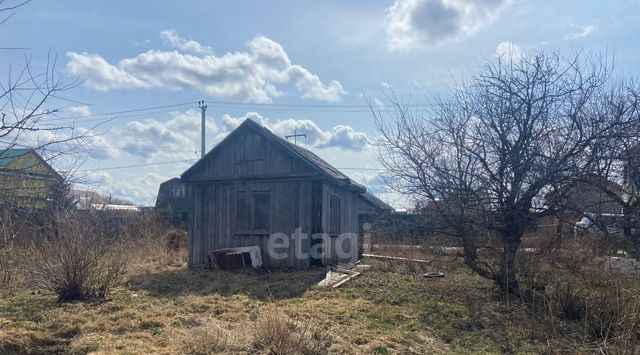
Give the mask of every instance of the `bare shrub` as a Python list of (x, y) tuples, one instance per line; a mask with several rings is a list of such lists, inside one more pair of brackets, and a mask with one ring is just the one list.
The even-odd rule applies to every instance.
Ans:
[(16, 270), (17, 272), (16, 263), (17, 263), (11, 252), (0, 252), (0, 289), (6, 290), (11, 287), (15, 278)]
[(217, 325), (211, 325), (209, 326), (203, 326), (193, 329), (190, 333), (190, 337), (185, 343), (182, 350), (184, 353), (191, 354), (201, 354), (205, 355), (207, 354), (224, 352), (228, 350), (228, 336), (226, 332)]
[(130, 246), (129, 251), (130, 258), (140, 263), (154, 263), (162, 265), (167, 265), (182, 264), (186, 259), (186, 247), (187, 235), (186, 231), (174, 228), (167, 220), (160, 215), (155, 213), (138, 213), (128, 215), (120, 222), (123, 224), (122, 231), (123, 236), (127, 241)]
[(253, 345), (255, 349), (270, 354), (317, 354), (322, 352), (323, 346), (322, 337), (320, 333), (314, 332), (309, 324), (305, 322), (294, 321), (277, 310), (270, 310), (261, 315), (255, 322)]
[(482, 299), (478, 298), (477, 295), (465, 295), (465, 307), (467, 311), (468, 321), (469, 319), (469, 325), (471, 329), (476, 330), (482, 326), (481, 321), (483, 315), (482, 312)]
[(165, 241), (167, 250), (172, 251), (179, 251), (187, 248), (187, 239), (188, 237), (186, 231), (173, 229), (169, 231), (165, 234)]
[(566, 282), (555, 285), (552, 289), (551, 296), (551, 304), (556, 308), (555, 312), (563, 319), (568, 320), (581, 320), (585, 317), (586, 308), (584, 301), (584, 297), (579, 289), (574, 285)]
[[(619, 276), (614, 275), (604, 282), (604, 286), (595, 290), (587, 299), (587, 313), (585, 318), (586, 328), (595, 339), (600, 340), (604, 345), (612, 344), (618, 354), (620, 349), (627, 349), (626, 353), (636, 353), (640, 348), (640, 299), (638, 295), (640, 288), (637, 280), (626, 279)], [(624, 344), (624, 348), (619, 347)]]
[(120, 283), (126, 271), (127, 264), (123, 258), (122, 250), (123, 245), (119, 238), (106, 236), (103, 222), (95, 215), (81, 215), (65, 213), (54, 216), (52, 224), (41, 237), (34, 237), (25, 249), (26, 270), (31, 282), (37, 287), (51, 291), (57, 294), (60, 301), (66, 301), (96, 299), (104, 299), (108, 291)]
[[(564, 240), (561, 248), (553, 251), (541, 250), (536, 255), (539, 260), (533, 271), (534, 276), (539, 279), (544, 279), (543, 287), (535, 290), (535, 303), (546, 306), (546, 313), (537, 311), (532, 312), (545, 326), (546, 339), (550, 339), (550, 353), (576, 352), (580, 353), (591, 352), (625, 354), (634, 354), (640, 351), (640, 296), (640, 278), (636, 275), (627, 275), (605, 268), (605, 260), (616, 250), (610, 248), (609, 243), (585, 236), (577, 239), (573, 237)], [(562, 334), (562, 340), (559, 344), (559, 334)]]
[[(11, 282), (13, 278), (15, 269), (14, 265), (15, 261), (13, 257), (13, 246), (6, 236), (5, 236), (4, 240), (0, 241), (0, 286), (6, 288)], [(6, 232), (4, 229), (2, 232)]]
[(17, 251), (16, 240), (20, 230), (24, 223), (20, 223), (15, 220), (8, 210), (3, 210), (0, 206), (0, 284), (5, 290), (9, 288), (15, 278), (18, 268), (18, 264), (19, 258), (16, 257)]

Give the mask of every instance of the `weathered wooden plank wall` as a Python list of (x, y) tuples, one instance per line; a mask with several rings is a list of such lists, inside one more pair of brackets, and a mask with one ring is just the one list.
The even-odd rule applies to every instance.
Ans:
[[(358, 195), (354, 192), (348, 189), (329, 183), (323, 183), (323, 196), (322, 224), (324, 233), (329, 233), (330, 229), (330, 205), (329, 201), (332, 194), (340, 198), (342, 206), (341, 205), (340, 232), (344, 235), (340, 240), (337, 235), (331, 235), (330, 239), (331, 243), (329, 247), (330, 254), (326, 261), (331, 263), (346, 262), (353, 262), (357, 261), (357, 249), (358, 217), (357, 209), (358, 199)], [(336, 252), (340, 247), (336, 243), (341, 240), (344, 245), (344, 250), (350, 253), (350, 256), (346, 258), (339, 258)], [(352, 234), (347, 238), (344, 236), (348, 233)]]
[[(190, 251), (189, 255), (190, 265), (200, 265), (206, 263), (208, 254), (215, 249), (255, 245), (260, 246), (263, 253), (263, 260), (267, 266), (279, 267), (292, 266), (304, 268), (309, 266), (309, 258), (296, 258), (296, 250), (305, 253), (309, 253), (309, 242), (311, 230), (311, 180), (293, 181), (271, 181), (246, 181), (215, 183), (196, 185), (194, 191), (202, 196), (194, 198), (194, 210), (190, 232)], [(238, 191), (271, 191), (270, 222), (270, 229), (264, 233), (248, 233), (238, 229), (236, 197)], [(267, 242), (269, 235), (275, 233), (285, 233), (289, 238), (288, 258), (280, 260), (273, 259), (268, 255)], [(298, 227), (302, 234), (306, 234), (308, 238), (292, 238)]]
[[(193, 266), (206, 264), (208, 255), (215, 249), (257, 245), (261, 248), (264, 265), (272, 267), (285, 267), (306, 268), (310, 266), (309, 254), (311, 234), (328, 230), (329, 200), (330, 193), (339, 196), (342, 202), (340, 231), (357, 234), (358, 230), (357, 193), (327, 181), (322, 182), (319, 172), (278, 144), (248, 129), (228, 141), (202, 164), (189, 178), (192, 209), (189, 232), (189, 265)], [(243, 195), (243, 200), (255, 192), (269, 195), (269, 229), (261, 232), (242, 230), (238, 224), (238, 191), (245, 191), (248, 195)], [(271, 233), (285, 233), (289, 239), (288, 257), (284, 259), (273, 259), (268, 252), (268, 238)], [(355, 261), (357, 257), (357, 238), (350, 238), (346, 243), (352, 252), (347, 261)], [(256, 219), (256, 212), (252, 211), (241, 211), (242, 218)], [(298, 228), (307, 238), (292, 237)], [(329, 249), (335, 249), (335, 238), (333, 238)], [(322, 199), (319, 203), (313, 197), (317, 195)], [(334, 258), (330, 262), (339, 261)], [(314, 194), (314, 189), (320, 191)]]

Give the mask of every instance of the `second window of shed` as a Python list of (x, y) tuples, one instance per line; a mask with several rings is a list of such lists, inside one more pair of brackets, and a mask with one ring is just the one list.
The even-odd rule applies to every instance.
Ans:
[(329, 197), (329, 234), (337, 235), (341, 233), (341, 218), (342, 214), (341, 210), (342, 208), (341, 203), (341, 199), (338, 195), (331, 194)]
[(271, 225), (271, 210), (270, 191), (237, 191), (237, 198), (236, 213), (237, 219), (237, 228), (238, 232), (265, 233), (269, 233)]

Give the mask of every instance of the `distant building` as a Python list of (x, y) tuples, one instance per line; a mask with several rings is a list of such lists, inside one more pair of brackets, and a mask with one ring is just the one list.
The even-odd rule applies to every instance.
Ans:
[(79, 210), (87, 210), (91, 209), (93, 204), (97, 204), (102, 203), (104, 199), (98, 192), (89, 190), (81, 190), (75, 189), (71, 191), (72, 196), (76, 199), (76, 208)]
[(44, 208), (50, 205), (62, 188), (64, 180), (60, 174), (54, 169), (33, 149), (8, 149), (4, 150), (0, 150), (0, 204), (7, 205), (16, 208)]
[(177, 178), (173, 178), (160, 184), (157, 198), (155, 206), (156, 210), (166, 211), (175, 218), (180, 219), (186, 219), (188, 215), (189, 201), (187, 197), (187, 190), (186, 185)]
[(138, 212), (139, 208), (135, 206), (130, 205), (112, 204), (101, 203), (91, 204), (91, 209), (99, 211), (127, 211)]
[[(205, 265), (214, 250), (258, 246), (262, 252), (261, 259), (266, 267), (308, 268), (313, 265), (322, 265), (356, 261), (358, 257), (358, 238), (362, 222), (359, 213), (372, 213), (381, 207), (387, 208), (386, 204), (366, 193), (366, 188), (354, 181), (310, 151), (281, 138), (254, 121), (247, 119), (201, 159), (182, 174), (181, 181), (186, 183), (190, 203), (189, 248), (188, 261), (190, 266)], [(286, 246), (281, 245), (277, 256), (269, 251), (273, 245), (269, 243), (272, 236), (286, 236)], [(322, 239), (310, 238), (321, 234)], [(324, 253), (312, 253), (320, 249)]]
[(394, 212), (394, 208), (389, 205), (371, 193), (365, 190), (360, 196), (358, 203), (358, 212), (360, 216), (376, 216), (382, 213), (389, 213)]
[[(622, 213), (622, 205), (618, 199), (623, 198), (624, 190), (620, 184), (595, 175), (585, 178), (587, 182), (573, 182), (565, 186), (565, 195), (563, 205), (577, 212), (597, 215), (608, 214), (618, 214)], [(610, 192), (614, 192), (618, 197), (614, 198), (602, 189), (604, 188)]]

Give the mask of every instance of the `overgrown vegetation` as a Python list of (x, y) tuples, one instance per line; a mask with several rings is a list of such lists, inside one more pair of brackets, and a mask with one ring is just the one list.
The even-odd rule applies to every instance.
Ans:
[[(177, 233), (152, 215), (127, 214), (106, 231), (122, 236), (124, 262), (130, 266), (121, 285), (112, 289), (106, 302), (59, 302), (55, 292), (35, 292), (33, 283), (17, 283), (12, 292), (0, 300), (0, 352), (36, 353), (145, 352), (206, 354), (211, 353), (286, 353), (309, 354), (338, 353), (527, 353), (633, 353), (639, 350), (640, 281), (637, 276), (622, 275), (607, 265), (607, 257), (617, 250), (595, 236), (575, 240), (572, 235), (563, 235), (560, 248), (547, 247), (552, 236), (537, 232), (525, 238), (524, 243), (531, 248), (518, 254), (522, 297), (508, 297), (490, 281), (479, 277), (465, 265), (459, 249), (436, 247), (429, 244), (399, 245), (391, 240), (373, 240), (372, 253), (426, 260), (430, 263), (365, 259), (370, 266), (362, 275), (336, 289), (315, 287), (324, 276), (324, 268), (305, 271), (247, 271), (234, 273), (186, 269), (184, 244), (174, 245)], [(446, 277), (429, 279), (420, 276), (427, 271), (442, 271)], [(29, 275), (18, 275), (14, 280), (18, 281)]]
[[(629, 163), (637, 164), (637, 147), (640, 142), (640, 87), (637, 81), (614, 77), (609, 59), (581, 54), (565, 57), (553, 52), (537, 52), (516, 57), (504, 57), (489, 61), (472, 74), (468, 82), (457, 86), (445, 98), (436, 99), (431, 109), (419, 109), (392, 94), (388, 96), (391, 110), (372, 107), (380, 137), (380, 161), (386, 168), (390, 187), (413, 200), (432, 228), (461, 239), (466, 264), (479, 275), (493, 281), (504, 290), (519, 297), (520, 289), (516, 259), (525, 233), (536, 225), (536, 221), (545, 216), (561, 216), (568, 208), (566, 201), (576, 182), (582, 182), (615, 197), (624, 213), (624, 240), (618, 245), (635, 256), (639, 238), (633, 228), (638, 206), (637, 189), (631, 180), (636, 180), (635, 167)], [(489, 242), (496, 248), (494, 253), (480, 253), (480, 244)], [(606, 178), (616, 179), (617, 191), (603, 189), (614, 183)], [(607, 184), (592, 184), (604, 180)]]
[(2, 232), (8, 236), (0, 251), (0, 274), (4, 292), (8, 292), (13, 286), (26, 285), (56, 293), (61, 301), (92, 300), (106, 299), (109, 290), (121, 284), (128, 268), (145, 263), (153, 263), (160, 265), (182, 264), (187, 240), (186, 231), (174, 228), (153, 213), (137, 214), (106, 211), (78, 211), (50, 210), (26, 214), (10, 214), (12, 223), (2, 223)]
[(51, 225), (45, 227), (43, 233), (33, 236), (30, 241), (25, 241), (26, 245), (23, 256), (28, 280), (36, 287), (51, 291), (58, 295), (59, 301), (69, 301), (93, 299), (105, 299), (108, 291), (120, 283), (126, 271), (127, 261), (123, 256), (124, 246), (123, 240), (117, 235), (109, 235), (106, 227), (100, 217), (89, 212), (78, 215), (72, 215), (68, 212), (62, 212), (55, 215), (51, 221)]

